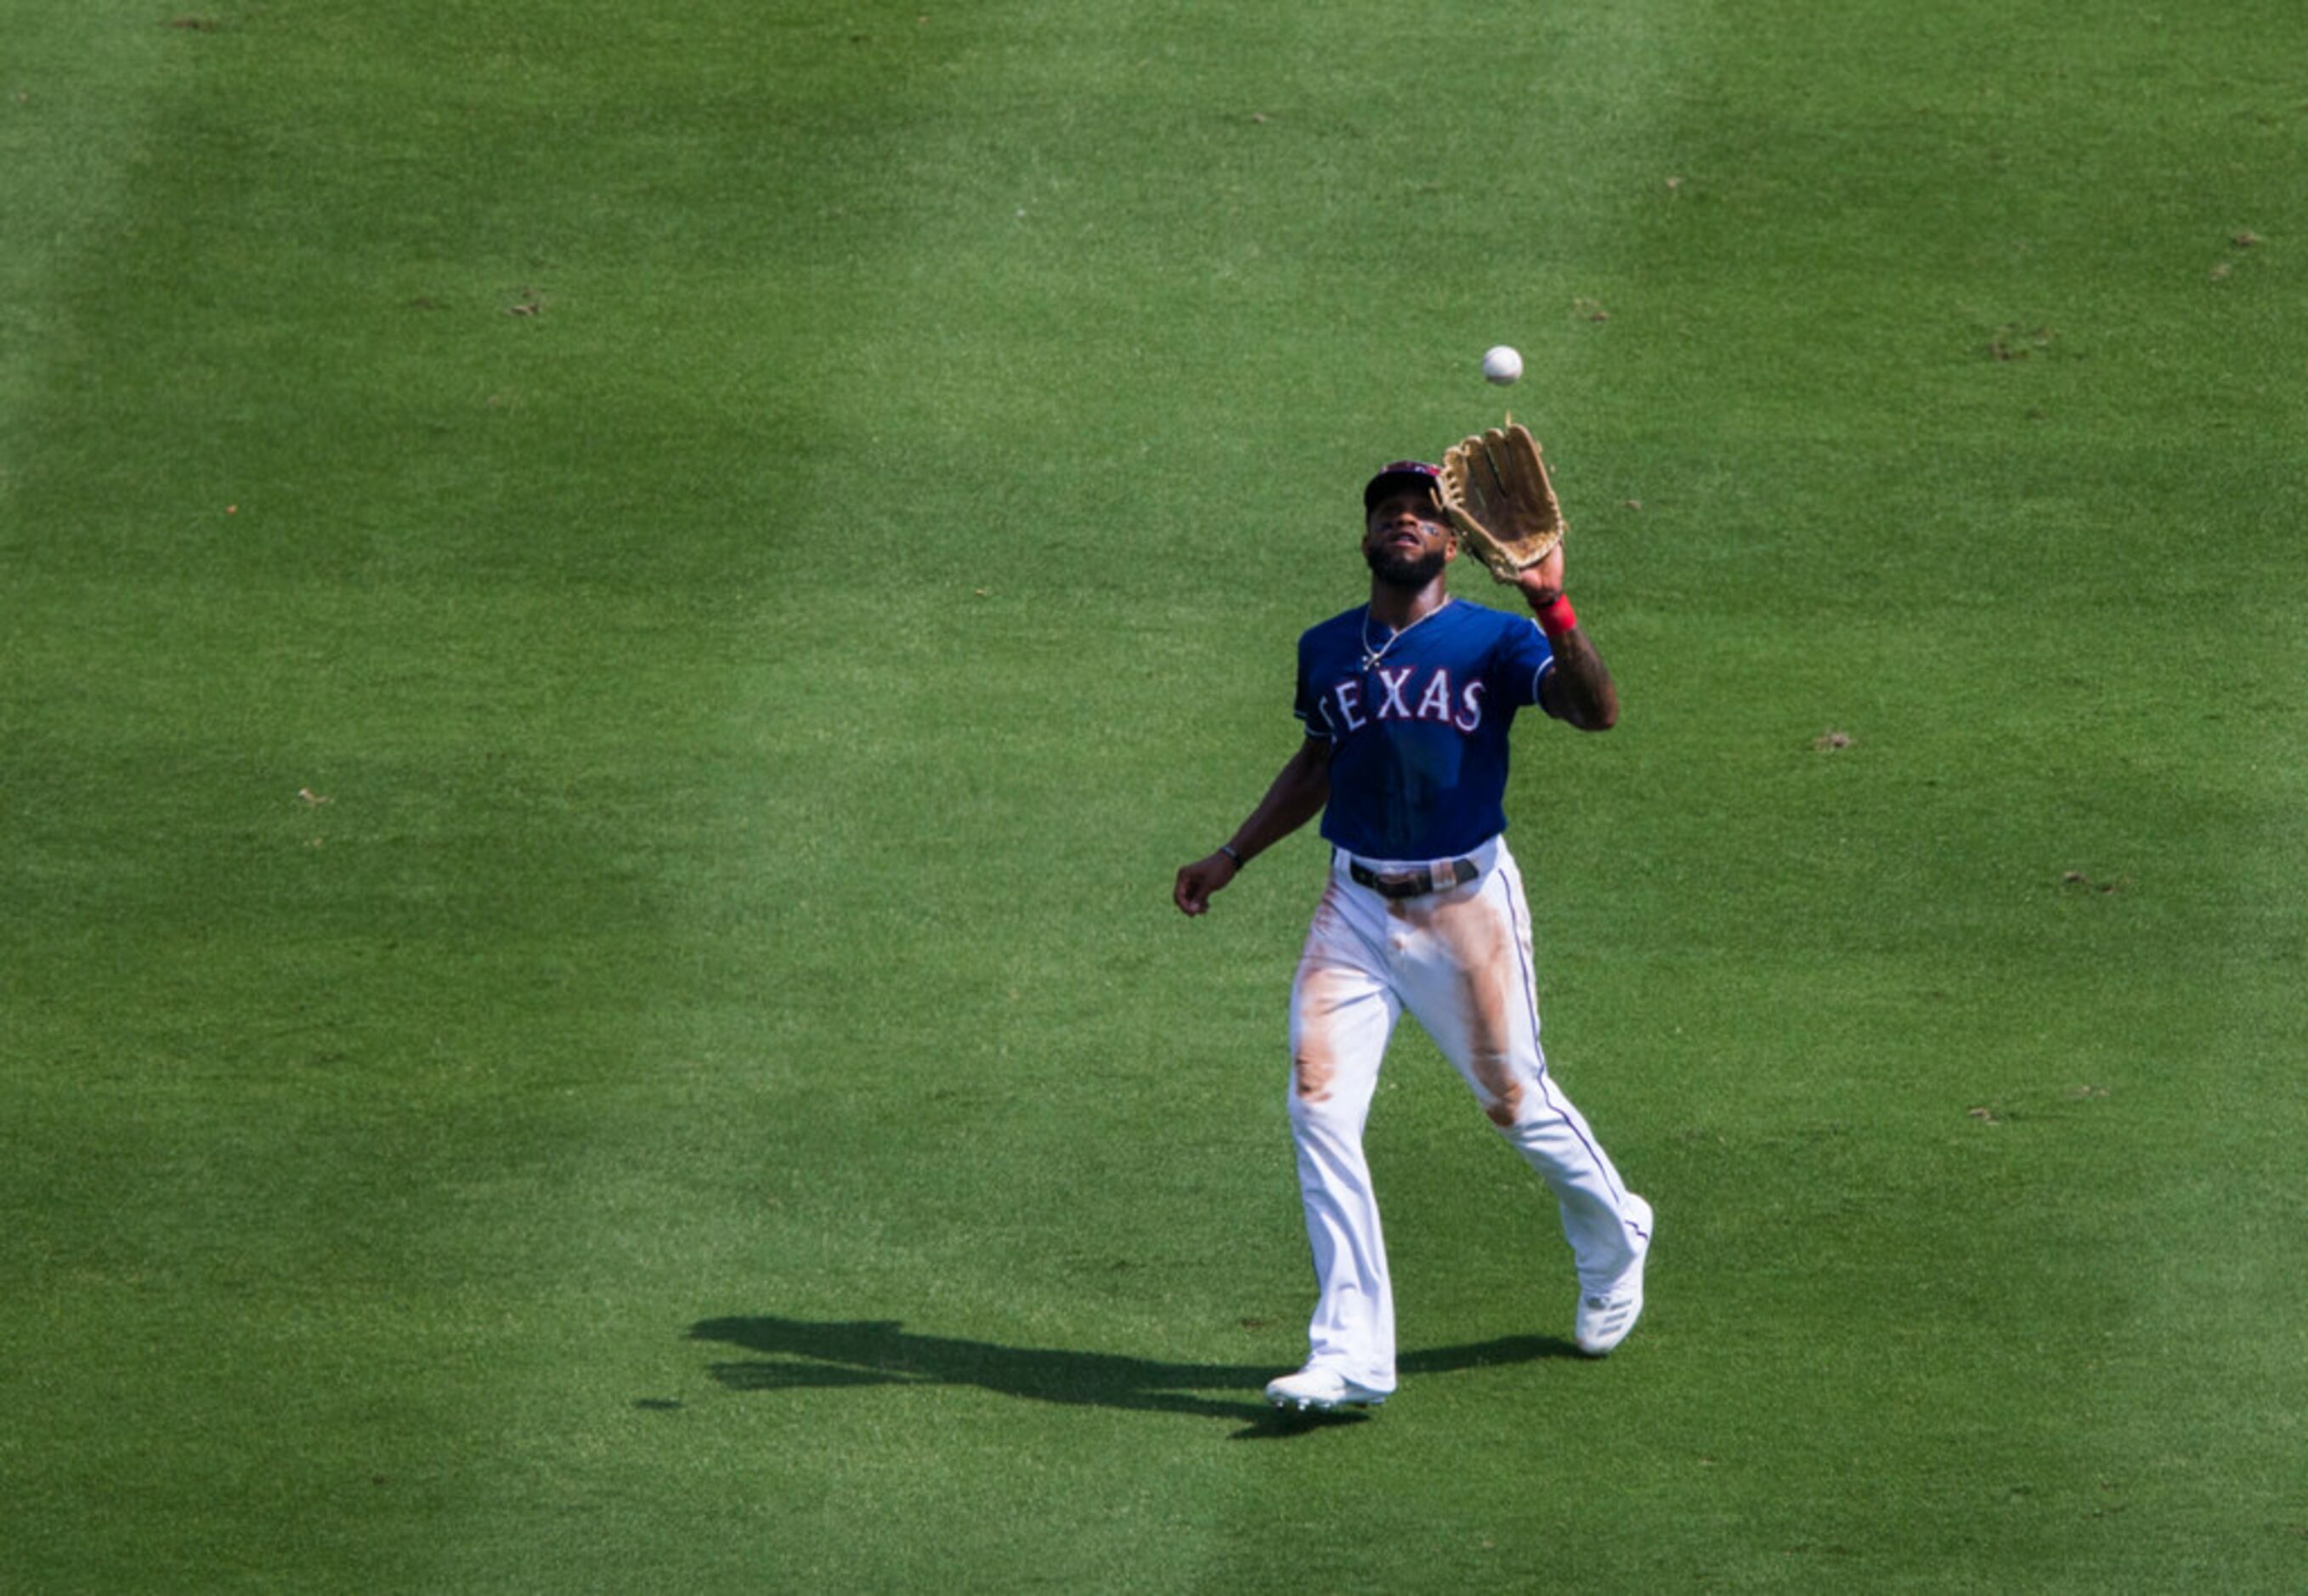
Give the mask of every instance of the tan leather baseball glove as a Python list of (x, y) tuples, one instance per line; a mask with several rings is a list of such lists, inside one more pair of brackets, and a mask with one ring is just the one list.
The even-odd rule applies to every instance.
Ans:
[(1447, 451), (1441, 471), (1439, 496), (1466, 545), (1501, 582), (1513, 582), (1519, 572), (1544, 558), (1562, 541), (1566, 527), (1536, 440), (1520, 423), (1468, 437)]

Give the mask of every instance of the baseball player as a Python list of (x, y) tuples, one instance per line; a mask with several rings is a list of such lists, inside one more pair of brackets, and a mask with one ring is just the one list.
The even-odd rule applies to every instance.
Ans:
[(1583, 1117), (1547, 1072), (1539, 1041), (1530, 923), (1520, 873), (1503, 838), (1510, 726), (1525, 705), (1586, 732), (1609, 729), (1618, 717), (1615, 684), (1563, 596), (1560, 544), (1512, 576), (1537, 620), (1451, 599), (1444, 578), (1462, 540), (1437, 496), (1439, 468), (1406, 461), (1383, 467), (1365, 486), (1362, 551), (1371, 571), (1370, 600), (1310, 629), (1299, 639), (1296, 712), (1305, 736), (1247, 819), (1217, 851), (1178, 870), (1173, 895), (1179, 910), (1197, 917), (1252, 859), (1320, 812), (1333, 858), (1292, 985), (1288, 1114), (1318, 1288), (1305, 1367), (1267, 1385), (1270, 1402), (1303, 1410), (1378, 1405), (1397, 1385), (1393, 1304), (1379, 1212), (1361, 1140), (1384, 1050), (1399, 1014), (1408, 1008), (1464, 1079), (1490, 1120), (1554, 1192), (1579, 1279), (1576, 1342), (1590, 1357), (1609, 1353), (1641, 1315), (1652, 1208), (1630, 1190)]

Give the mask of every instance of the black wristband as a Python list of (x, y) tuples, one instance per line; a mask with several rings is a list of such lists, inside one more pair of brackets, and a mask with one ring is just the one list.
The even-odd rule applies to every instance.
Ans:
[(1247, 860), (1229, 843), (1221, 843), (1217, 850), (1229, 858), (1239, 869), (1245, 866)]

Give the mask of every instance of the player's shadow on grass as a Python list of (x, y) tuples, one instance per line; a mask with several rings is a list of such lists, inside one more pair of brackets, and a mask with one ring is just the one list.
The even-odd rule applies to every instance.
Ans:
[[(710, 1376), (727, 1389), (771, 1392), (901, 1384), (968, 1385), (1035, 1401), (1245, 1420), (1235, 1439), (1296, 1434), (1342, 1417), (1287, 1414), (1266, 1405), (1257, 1394), (1279, 1369), (1272, 1366), (1173, 1363), (1110, 1353), (1025, 1348), (908, 1332), (896, 1321), (819, 1322), (766, 1316), (706, 1319), (690, 1327), (691, 1340), (723, 1342), (769, 1359), (711, 1364)], [(1408, 1377), (1577, 1355), (1574, 1346), (1555, 1338), (1525, 1334), (1455, 1347), (1407, 1352), (1399, 1359), (1399, 1373)], [(1213, 1392), (1250, 1393), (1249, 1396), (1210, 1396)]]

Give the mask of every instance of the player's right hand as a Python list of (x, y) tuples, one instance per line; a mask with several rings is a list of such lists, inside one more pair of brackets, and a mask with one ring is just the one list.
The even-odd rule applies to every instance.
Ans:
[(1206, 912), (1210, 896), (1228, 884), (1241, 867), (1224, 852), (1215, 852), (1179, 869), (1174, 888), (1174, 901), (1180, 910), (1191, 918)]
[(1539, 561), (1520, 571), (1513, 582), (1534, 610), (1544, 608), (1563, 593), (1564, 582), (1563, 549), (1559, 544)]

